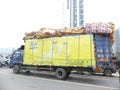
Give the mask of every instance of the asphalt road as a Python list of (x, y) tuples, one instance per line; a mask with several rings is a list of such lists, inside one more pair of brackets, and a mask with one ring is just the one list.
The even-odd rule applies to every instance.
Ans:
[(13, 74), (12, 69), (8, 69), (4, 68), (5, 69), (0, 68), (0, 90), (120, 90), (120, 85), (118, 81), (118, 77), (106, 77), (99, 75), (95, 76), (87, 75), (80, 75), (72, 74), (68, 79), (64, 80), (57, 80), (54, 75), (53, 73), (49, 73), (43, 72), (45, 73), (41, 72), (39, 73), (35, 71), (31, 73), (27, 73)]

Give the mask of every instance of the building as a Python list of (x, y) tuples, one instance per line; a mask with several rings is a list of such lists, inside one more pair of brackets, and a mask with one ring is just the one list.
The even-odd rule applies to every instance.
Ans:
[(115, 55), (116, 54), (120, 54), (120, 28), (118, 29), (116, 29), (114, 33), (115, 40), (114, 44), (114, 48), (113, 46), (114, 50)]
[(83, 6), (83, 0), (65, 0), (64, 3), (64, 11), (63, 9), (64, 13), (63, 20), (63, 25), (66, 27), (76, 28), (83, 27), (84, 23), (84, 19)]

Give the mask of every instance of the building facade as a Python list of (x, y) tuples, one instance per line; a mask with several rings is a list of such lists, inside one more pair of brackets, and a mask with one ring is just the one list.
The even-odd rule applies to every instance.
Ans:
[(116, 54), (120, 54), (120, 28), (118, 29), (116, 29), (114, 33), (115, 40), (113, 48), (114, 48), (114, 53)]
[(84, 23), (84, 15), (83, 11), (84, 13), (83, 8), (83, 0), (65, 0), (64, 3), (64, 17), (63, 15), (64, 20), (63, 18), (64, 26), (67, 27), (76, 28), (83, 27)]

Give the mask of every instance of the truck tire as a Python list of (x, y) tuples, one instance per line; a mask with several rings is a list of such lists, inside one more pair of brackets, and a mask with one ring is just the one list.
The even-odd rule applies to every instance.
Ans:
[(103, 73), (103, 75), (108, 76), (106, 77), (111, 77), (112, 75), (112, 71), (110, 69), (106, 69)]
[(65, 69), (63, 68), (57, 68), (55, 72), (56, 77), (61, 80), (65, 79), (67, 77), (67, 73)]
[(13, 66), (13, 73), (18, 74), (20, 71), (20, 66), (16, 64), (16, 65)]

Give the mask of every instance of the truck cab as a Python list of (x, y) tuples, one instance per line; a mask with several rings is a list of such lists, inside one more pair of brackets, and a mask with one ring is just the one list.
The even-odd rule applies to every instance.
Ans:
[(18, 64), (16, 63), (21, 64), (23, 63), (24, 48), (23, 44), (21, 47), (14, 51), (10, 58), (10, 68), (11, 68), (15, 65), (13, 64)]

